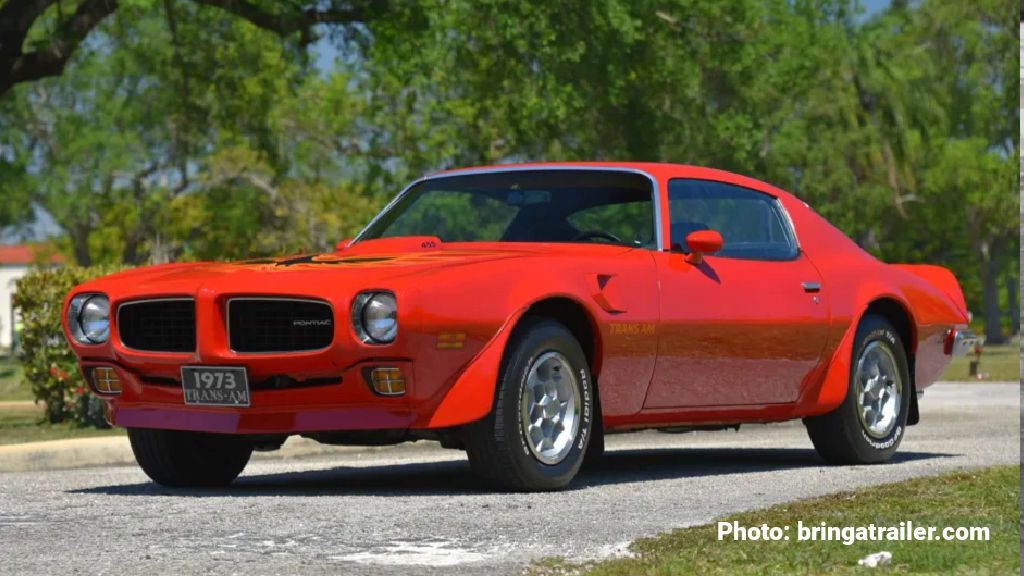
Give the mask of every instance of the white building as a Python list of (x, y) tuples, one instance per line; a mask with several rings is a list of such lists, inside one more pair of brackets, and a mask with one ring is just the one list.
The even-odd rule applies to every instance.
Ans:
[[(30, 267), (37, 262), (37, 246), (23, 245), (0, 245), (0, 350), (9, 351), (14, 341), (15, 319), (12, 298), (15, 288), (15, 282), (27, 273)], [(52, 264), (56, 264), (61, 261), (57, 256), (46, 259)]]

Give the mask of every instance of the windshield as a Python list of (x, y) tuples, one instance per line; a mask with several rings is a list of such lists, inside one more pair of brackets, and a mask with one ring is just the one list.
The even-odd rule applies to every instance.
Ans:
[(358, 240), (405, 236), (435, 236), (446, 242), (561, 242), (606, 243), (653, 248), (655, 243), (655, 223), (650, 179), (640, 174), (611, 170), (538, 170), (505, 171), (437, 177), (423, 181), (410, 189), (365, 230)]

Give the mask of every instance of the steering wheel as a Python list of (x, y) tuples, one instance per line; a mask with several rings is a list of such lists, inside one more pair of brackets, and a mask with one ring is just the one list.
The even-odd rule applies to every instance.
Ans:
[(576, 241), (587, 240), (597, 238), (602, 238), (620, 244), (624, 244), (623, 240), (612, 234), (601, 230), (585, 230), (577, 234), (573, 239), (574, 243)]

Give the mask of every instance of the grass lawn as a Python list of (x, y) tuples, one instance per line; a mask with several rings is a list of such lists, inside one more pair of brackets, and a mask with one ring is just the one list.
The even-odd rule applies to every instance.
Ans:
[[(120, 434), (124, 434), (123, 429), (112, 429), (102, 430), (90, 428), (81, 428), (66, 424), (54, 425), (40, 424), (43, 410), (42, 405), (0, 406), (0, 445), (17, 443)], [(33, 401), (33, 396), (30, 388), (22, 382), (22, 368), (14, 358), (7, 356), (0, 356), (0, 402)]]
[[(534, 575), (562, 574), (625, 575), (670, 574), (747, 575), (784, 574), (1019, 574), (1020, 466), (1014, 465), (923, 478), (729, 516), (724, 521), (737, 521), (742, 526), (790, 526), (791, 541), (717, 541), (717, 524), (687, 528), (632, 544), (636, 557), (578, 566), (555, 560), (545, 560), (530, 567)], [(898, 526), (901, 521), (912, 521), (915, 526), (952, 527), (987, 526), (990, 530), (990, 541), (970, 541), (858, 542), (846, 547), (842, 542), (795, 541), (797, 521), (816, 526), (823, 521), (830, 526)], [(869, 569), (857, 566), (857, 559), (884, 550), (893, 553), (892, 565)]]
[(124, 435), (124, 430), (119, 428), (102, 430), (91, 428), (81, 428), (67, 424), (52, 425), (48, 424), (40, 424), (42, 410), (40, 406), (29, 405), (22, 407), (6, 407), (0, 408), (0, 445), (51, 440), (99, 436)]
[[(987, 376), (981, 381), (1018, 381), (1020, 377), (1020, 345), (1016, 341), (1006, 345), (994, 345), (985, 347), (981, 358), (980, 372)], [(975, 355), (955, 357), (940, 379), (946, 381), (976, 381), (976, 379), (968, 377), (968, 366), (970, 361), (975, 359)]]
[(15, 358), (8, 356), (0, 356), (0, 401), (11, 401), (32, 400), (33, 396), (30, 388), (22, 382), (22, 368), (19, 362)]

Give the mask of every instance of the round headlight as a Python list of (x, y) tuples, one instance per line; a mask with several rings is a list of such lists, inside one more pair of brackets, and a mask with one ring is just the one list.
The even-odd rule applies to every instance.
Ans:
[(372, 293), (363, 303), (360, 316), (360, 322), (363, 333), (372, 341), (376, 343), (389, 343), (395, 340), (397, 333), (397, 306), (395, 297), (388, 293)]
[(106, 296), (98, 294), (86, 294), (73, 298), (69, 310), (69, 325), (71, 333), (75, 340), (84, 344), (100, 344), (106, 342), (109, 337), (109, 301)]
[(106, 341), (109, 336), (109, 302), (105, 297), (99, 296), (94, 296), (84, 303), (81, 314), (83, 333), (86, 339), (94, 343), (101, 343)]

